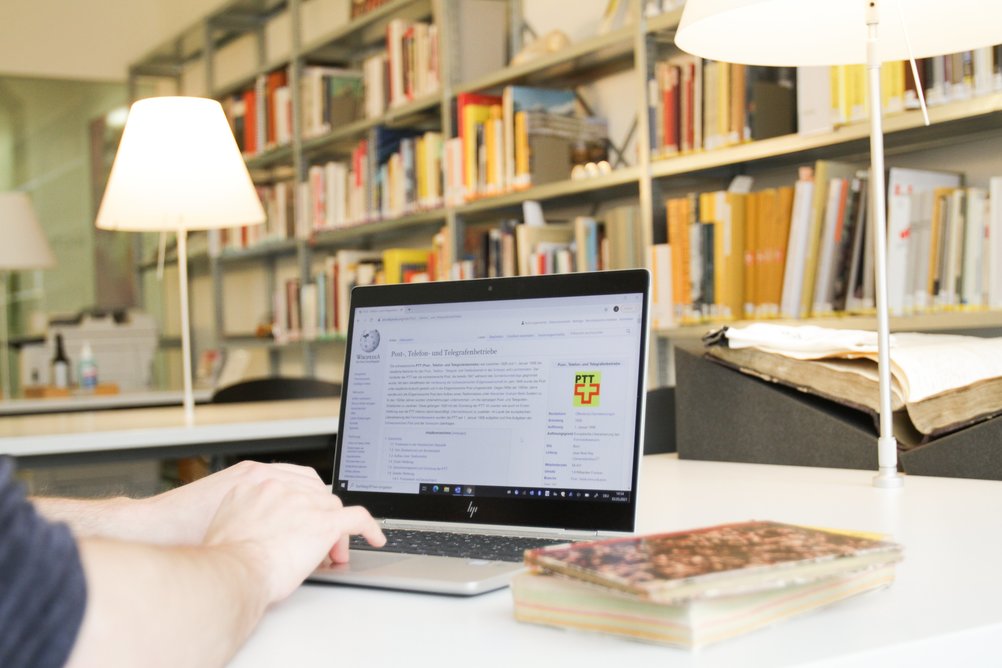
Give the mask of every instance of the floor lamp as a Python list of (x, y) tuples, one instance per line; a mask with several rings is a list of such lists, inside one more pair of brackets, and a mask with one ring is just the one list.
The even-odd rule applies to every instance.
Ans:
[(264, 223), (265, 215), (221, 105), (214, 100), (191, 97), (157, 97), (141, 100), (132, 105), (96, 220), (97, 228), (130, 231), (175, 231), (177, 235), (183, 369), (183, 401), (186, 423), (191, 425), (194, 421), (187, 269), (187, 234), (189, 230), (204, 230)]
[(880, 435), (878, 439), (878, 473), (873, 483), (879, 487), (899, 487), (904, 481), (897, 468), (897, 445), (892, 430), (892, 423), (886, 261), (886, 219), (880, 69), (881, 62), (954, 53), (1002, 43), (1002, 2), (981, 0), (746, 0), (687, 0), (675, 39), (678, 47), (695, 55), (726, 62), (773, 66), (811, 66), (865, 63), (868, 74), (871, 167), (870, 220), (874, 221), (880, 410)]
[(22, 192), (5, 192), (0, 194), (0, 288), (0, 371), (3, 398), (11, 398), (8, 310), (8, 277), (11, 271), (48, 268), (55, 265), (55, 259), (33, 209), (29, 196)]

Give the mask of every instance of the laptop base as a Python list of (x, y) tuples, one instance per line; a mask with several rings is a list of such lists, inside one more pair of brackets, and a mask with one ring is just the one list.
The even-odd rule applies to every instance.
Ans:
[(524, 565), (519, 563), (480, 560), (449, 557), (415, 555), (357, 550), (352, 552), (349, 563), (318, 569), (309, 577), (309, 581), (463, 596), (472, 596), (508, 587), (514, 574), (524, 569)]

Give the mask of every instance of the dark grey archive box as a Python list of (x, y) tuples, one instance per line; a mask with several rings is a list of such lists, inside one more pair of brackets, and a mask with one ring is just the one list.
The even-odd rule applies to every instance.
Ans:
[[(677, 450), (681, 459), (688, 459), (877, 470), (877, 430), (871, 415), (825, 399), (753, 377), (704, 357), (700, 346), (675, 346)], [(1002, 416), (998, 416), (900, 453), (899, 466), (908, 474), (1002, 480)]]

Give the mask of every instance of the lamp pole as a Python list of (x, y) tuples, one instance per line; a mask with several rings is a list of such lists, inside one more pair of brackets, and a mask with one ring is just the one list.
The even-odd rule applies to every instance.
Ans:
[(177, 231), (177, 244), (179, 287), (181, 316), (182, 361), (183, 367), (183, 405), (186, 425), (194, 425), (194, 406), (192, 382), (191, 347), (188, 296), (187, 249), (186, 235), (187, 231), (182, 222)]
[(887, 293), (886, 217), (881, 84), (880, 78), (881, 62), (879, 51), (879, 0), (862, 0), (866, 5), (867, 43), (866, 47), (870, 108), (870, 148), (871, 158), (870, 181), (870, 220), (874, 221), (873, 249), (875, 256), (876, 280), (876, 304), (878, 327), (879, 413), (880, 433), (878, 439), (878, 471), (873, 481), (874, 487), (893, 488), (903, 486), (903, 476), (898, 472), (896, 439), (893, 434), (893, 417), (891, 400), (890, 345)]
[(11, 382), (9, 350), (8, 298), (8, 279), (9, 271), (0, 269), (0, 338), (0, 343), (0, 376), (2, 376), (2, 392), (1, 399), (11, 399)]

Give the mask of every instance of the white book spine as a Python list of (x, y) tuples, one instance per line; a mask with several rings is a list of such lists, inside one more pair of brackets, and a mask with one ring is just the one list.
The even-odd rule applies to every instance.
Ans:
[(942, 278), (945, 284), (945, 290), (941, 289), (944, 305), (951, 306), (959, 304), (958, 283), (962, 268), (965, 224), (964, 219), (964, 207), (965, 194), (963, 190), (958, 189), (951, 194), (949, 218), (947, 233), (947, 242), (944, 274)]
[(831, 87), (831, 71), (829, 66), (818, 66), (814, 67), (797, 67), (797, 94), (798, 134), (805, 135), (825, 133), (833, 131), (834, 123), (832, 110)]
[(324, 165), (324, 187), (326, 195), (325, 219), (324, 226), (328, 228), (334, 228), (340, 224), (337, 202), (338, 191), (337, 186), (337, 163), (333, 162), (329, 162)]
[(1002, 308), (1002, 177), (992, 177), (990, 181), (990, 208), (988, 233), (988, 264), (989, 278), (987, 286), (989, 306), (995, 309)]
[(649, 266), (652, 277), (651, 289), (652, 297), (652, 325), (655, 330), (674, 327), (672, 292), (671, 253), (669, 244), (654, 244), (649, 249)]
[(796, 183), (792, 212), (789, 237), (783, 281), (782, 298), (780, 307), (781, 315), (785, 318), (800, 318), (800, 310), (806, 249), (808, 241), (807, 228), (810, 218), (810, 211), (814, 185), (812, 181), (802, 180)]
[(405, 23), (399, 19), (394, 19), (387, 25), (387, 56), (389, 60), (390, 92), (390, 106), (397, 106), (405, 103), (407, 99), (404, 88), (403, 51), (402, 44), (403, 36), (406, 29)]
[(912, 189), (907, 183), (891, 182), (888, 189), (887, 213), (887, 296), (888, 312), (893, 315), (900, 315), (906, 311), (906, 269), (909, 265), (909, 246), (911, 234), (911, 214)]
[(986, 236), (985, 224), (986, 194), (984, 190), (970, 187), (967, 191), (963, 253), (963, 265), (961, 273), (961, 303), (968, 306), (980, 306), (984, 304), (983, 285), (983, 265)]

